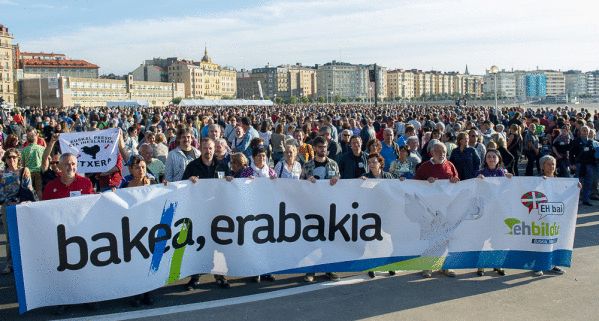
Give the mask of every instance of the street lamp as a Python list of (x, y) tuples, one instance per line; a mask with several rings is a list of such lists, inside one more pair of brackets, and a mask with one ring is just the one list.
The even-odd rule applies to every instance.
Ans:
[(498, 106), (498, 102), (497, 83), (497, 75), (499, 71), (499, 68), (496, 66), (494, 65), (490, 67), (489, 73), (494, 75), (494, 84), (495, 104), (495, 113), (498, 120), (499, 120)]

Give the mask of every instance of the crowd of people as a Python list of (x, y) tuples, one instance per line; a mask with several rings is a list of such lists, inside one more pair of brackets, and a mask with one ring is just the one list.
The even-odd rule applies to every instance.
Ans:
[[(599, 155), (596, 130), (599, 126), (599, 113), (565, 107), (538, 108), (506, 107), (499, 110), (487, 106), (383, 105), (378, 107), (359, 105), (323, 105), (299, 104), (262, 107), (240, 106), (133, 108), (56, 108), (52, 107), (3, 110), (0, 128), (0, 168), (3, 174), (0, 180), (0, 202), (2, 206), (2, 224), (6, 227), (5, 206), (26, 202), (70, 197), (86, 194), (109, 192), (117, 189), (187, 180), (248, 178), (291, 179), (312, 181), (327, 180), (332, 186), (340, 179), (409, 179), (426, 180), (432, 184), (437, 180), (448, 180), (453, 183), (461, 180), (519, 176), (578, 177), (581, 183), (581, 200), (583, 205), (592, 206), (591, 200), (599, 200), (597, 159)], [(61, 133), (102, 130), (108, 128), (121, 128), (117, 165), (107, 172), (81, 175), (77, 172), (77, 155), (61, 152), (57, 141)], [(133, 305), (152, 304), (152, 296), (148, 293), (131, 300)], [(199, 284), (199, 275), (193, 275), (185, 288), (193, 291)], [(230, 286), (225, 276), (216, 275), (215, 280), (221, 288)], [(7, 263), (0, 272), (7, 274), (13, 271), (8, 249)], [(272, 274), (253, 277), (255, 281), (276, 279)], [(315, 274), (306, 274), (305, 282), (314, 282)], [(328, 278), (335, 281), (339, 278), (336, 273), (326, 273)], [(453, 270), (443, 270), (445, 276), (456, 276)], [(422, 271), (423, 277), (430, 278), (433, 271)], [(551, 272), (560, 274), (564, 271), (556, 266)], [(479, 268), (478, 275), (485, 275), (485, 270)], [(505, 270), (494, 269), (502, 276)], [(535, 275), (542, 275), (544, 271), (534, 271)]]

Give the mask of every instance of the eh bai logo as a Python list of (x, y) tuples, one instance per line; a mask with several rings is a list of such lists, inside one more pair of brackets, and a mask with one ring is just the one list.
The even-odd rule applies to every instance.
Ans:
[(550, 215), (564, 215), (564, 204), (561, 202), (549, 202), (545, 194), (537, 191), (531, 191), (522, 195), (521, 199), (521, 203), (528, 209), (529, 214), (534, 210), (539, 216), (538, 221)]
[(545, 194), (537, 191), (531, 191), (522, 195), (521, 202), (528, 210), (529, 214), (534, 211), (539, 215), (537, 222), (529, 222), (515, 218), (508, 218), (503, 221), (509, 229), (509, 235), (518, 236), (524, 236), (543, 237), (541, 238), (532, 238), (532, 244), (552, 244), (557, 242), (560, 229), (560, 225), (557, 223), (538, 222), (547, 216), (552, 215), (564, 215), (564, 204), (560, 202), (549, 202)]

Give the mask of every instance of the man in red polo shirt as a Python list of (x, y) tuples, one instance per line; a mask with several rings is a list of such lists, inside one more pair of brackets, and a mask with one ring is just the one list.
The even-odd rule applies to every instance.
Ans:
[(64, 198), (83, 195), (84, 194), (94, 194), (94, 192), (91, 181), (85, 177), (77, 174), (77, 160), (76, 156), (70, 153), (61, 154), (58, 165), (61, 173), (60, 176), (49, 182), (46, 186), (43, 192), (43, 200), (47, 200)]

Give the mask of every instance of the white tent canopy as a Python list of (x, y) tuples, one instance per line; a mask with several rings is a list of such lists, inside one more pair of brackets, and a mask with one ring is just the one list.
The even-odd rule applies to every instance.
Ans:
[(107, 107), (148, 107), (149, 105), (148, 101), (140, 100), (124, 100), (120, 101), (108, 101), (107, 103)]
[(192, 106), (272, 106), (273, 102), (269, 100), (245, 100), (241, 99), (235, 100), (221, 100), (199, 99), (183, 99), (179, 104), (179, 106), (187, 107)]

